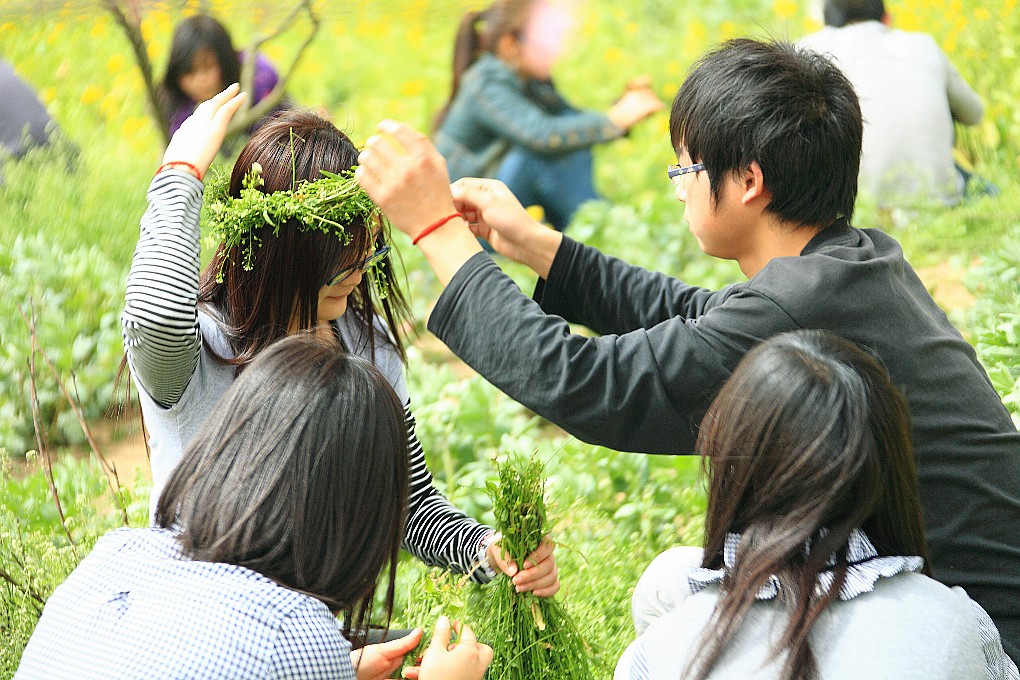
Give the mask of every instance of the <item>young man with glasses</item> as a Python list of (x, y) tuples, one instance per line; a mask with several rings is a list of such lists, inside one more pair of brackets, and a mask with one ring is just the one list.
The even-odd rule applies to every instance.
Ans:
[[(963, 586), (997, 623), (1008, 654), (1020, 656), (1020, 435), (972, 350), (930, 296), (893, 239), (880, 231), (852, 228), (862, 136), (862, 118), (855, 91), (836, 66), (822, 56), (781, 43), (734, 40), (707, 54), (694, 66), (676, 96), (670, 118), (671, 141), (681, 167), (669, 171), (691, 232), (708, 255), (736, 260), (748, 280), (715, 292), (624, 263), (536, 224), (503, 185), (491, 180), (461, 180), (447, 191), (444, 161), (422, 135), (399, 123), (384, 121), (378, 129), (402, 143), (402, 154), (382, 135), (370, 138), (359, 158), (358, 179), (396, 227), (414, 238), (446, 288), (433, 310), (428, 326), (451, 350), (503, 391), (582, 440), (626, 451), (675, 454), (692, 453), (700, 417), (741, 358), (758, 343), (780, 333), (804, 328), (832, 331), (876, 352), (908, 399), (933, 571), (946, 584)], [(530, 266), (541, 278), (531, 300), (479, 248), (473, 235), (486, 238), (499, 253)], [(567, 322), (584, 324), (602, 335), (593, 338), (571, 333)]]

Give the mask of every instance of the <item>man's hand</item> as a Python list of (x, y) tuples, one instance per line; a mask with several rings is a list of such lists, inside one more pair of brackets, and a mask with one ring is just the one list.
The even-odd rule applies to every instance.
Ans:
[(498, 253), (530, 267), (542, 278), (546, 278), (562, 239), (561, 234), (539, 223), (532, 218), (511, 191), (502, 182), (492, 179), (464, 178), (452, 184), (453, 199), (457, 210), (463, 214), (470, 224), (473, 233), (489, 242)]

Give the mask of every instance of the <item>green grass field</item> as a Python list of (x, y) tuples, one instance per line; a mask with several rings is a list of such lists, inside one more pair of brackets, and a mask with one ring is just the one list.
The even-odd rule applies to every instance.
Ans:
[[(0, 678), (10, 677), (37, 616), (37, 607), (106, 529), (122, 523), (122, 505), (132, 524), (145, 523), (147, 486), (143, 480), (114, 498), (98, 464), (64, 449), (84, 450), (82, 431), (45, 368), (36, 374), (43, 429), (58, 457), (53, 474), (67, 520), (62, 527), (39, 458), (30, 452), (36, 449), (29, 396), (29, 333), (17, 309), (34, 310), (39, 341), (69, 386), (72, 372), (86, 415), (97, 424), (114, 398), (114, 379), (122, 353), (118, 316), (147, 186), (162, 154), (161, 137), (147, 112), (144, 91), (128, 43), (99, 3), (6, 1), (0, 4), (0, 55), (36, 88), (51, 113), (82, 151), (78, 173), (68, 175), (60, 162), (41, 154), (5, 171), (6, 185), (0, 191), (0, 449), (16, 462), (0, 475), (0, 567), (26, 590), (0, 578), (0, 640)], [(655, 554), (674, 544), (699, 542), (704, 504), (694, 459), (650, 457), (598, 449), (564, 437), (478, 378), (461, 379), (436, 353), (412, 347), (408, 374), (421, 436), (439, 487), (464, 510), (483, 520), (492, 516), (484, 486), (494, 473), (493, 460), (508, 452), (539, 453), (547, 464), (549, 502), (567, 604), (608, 669), (630, 639), (629, 596), (637, 577)], [(879, 213), (863, 196), (855, 222), (892, 232), (965, 335), (971, 340), (1015, 418), (1020, 418), (1020, 193), (1016, 178), (1020, 166), (1020, 55), (1016, 47), (1020, 26), (1015, 0), (989, 0), (978, 10), (965, 10), (962, 0), (887, 0), (897, 26), (932, 33), (987, 104), (984, 123), (958, 132), (961, 157), (1002, 189), (1001, 195), (949, 211), (923, 211), (910, 215)], [(367, 3), (320, 3), (324, 25), (297, 69), (288, 92), (300, 104), (322, 108), (359, 143), (383, 117), (400, 118), (424, 130), (448, 92), (452, 36), (462, 11), (481, 3), (449, 0), (387, 0)], [(820, 25), (807, 8), (793, 0), (729, 0), (696, 6), (664, 0), (581, 2), (574, 41), (555, 73), (562, 91), (579, 106), (605, 108), (633, 75), (648, 73), (662, 99), (670, 101), (691, 62), (715, 41), (740, 35), (797, 38)], [(591, 205), (579, 214), (570, 234), (630, 261), (712, 287), (740, 279), (736, 266), (704, 257), (690, 237), (663, 171), (673, 158), (664, 113), (637, 127), (628, 138), (596, 150), (598, 186), (614, 205)], [(175, 21), (202, 6), (229, 24), (239, 47), (283, 16), (286, 2), (144, 2), (143, 33), (159, 74)], [(400, 236), (396, 238), (419, 324), (439, 289), (417, 252)], [(276, 64), (287, 64), (308, 28), (302, 23), (264, 49)], [(400, 611), (421, 611), (407, 604), (411, 588), (422, 576), (419, 564), (403, 561)], [(509, 271), (528, 291), (534, 280), (515, 267)]]

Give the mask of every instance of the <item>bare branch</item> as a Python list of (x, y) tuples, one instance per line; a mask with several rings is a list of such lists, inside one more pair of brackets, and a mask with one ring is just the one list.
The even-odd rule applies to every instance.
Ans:
[(130, 17), (119, 0), (102, 0), (102, 4), (113, 16), (116, 23), (121, 27), (131, 46), (146, 89), (151, 111), (166, 145), (169, 141), (168, 113), (164, 110), (153, 75), (153, 69), (148, 54), (147, 46), (141, 31), (141, 19), (139, 9), (136, 4), (131, 4)]
[[(312, 0), (301, 0), (280, 24), (276, 31), (266, 35), (254, 38), (247, 49), (247, 58), (242, 66), (241, 83), (242, 90), (249, 93), (250, 97), (243, 111), (234, 117), (227, 130), (227, 137), (231, 137), (247, 129), (279, 104), (282, 99), (289, 81), (303, 55), (319, 31), (321, 22), (312, 5)], [(302, 12), (306, 14), (311, 24), (310, 32), (298, 49), (289, 67), (282, 72), (279, 80), (272, 92), (256, 104), (252, 104), (256, 57), (257, 52), (262, 45), (280, 35), (296, 22)]]
[(61, 526), (72, 547), (76, 547), (76, 543), (66, 524), (66, 519), (58, 493), (53, 476), (51, 455), (46, 444), (41, 419), (41, 410), (36, 388), (35, 375), (35, 355), (38, 350), (35, 323), (34, 310), (30, 301), (31, 320), (25, 314), (20, 304), (16, 305), (30, 333), (31, 341), (31, 351), (28, 361), (31, 397), (31, 406), (36, 440), (39, 453), (43, 458), (46, 477), (60, 520)]
[(33, 605), (38, 615), (42, 615), (42, 608), (45, 604), (45, 600), (28, 585), (24, 585), (18, 582), (0, 567), (0, 578), (6, 581), (15, 588), (25, 593), (34, 600)]

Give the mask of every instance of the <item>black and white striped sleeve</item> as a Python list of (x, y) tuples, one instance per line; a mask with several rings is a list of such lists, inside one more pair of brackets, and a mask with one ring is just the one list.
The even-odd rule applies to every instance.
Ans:
[(203, 191), (203, 184), (188, 173), (168, 169), (155, 175), (147, 193), (148, 207), (141, 220), (139, 241), (134, 252), (127, 283), (124, 310), (121, 316), (124, 345), (135, 379), (154, 401), (167, 409), (179, 401), (197, 366), (201, 348), (201, 338), (197, 317), (197, 303), (200, 262), (200, 238), (199, 221)]
[(445, 568), (458, 573), (470, 573), (473, 581), (483, 583), (491, 580), (491, 575), (481, 563), (484, 552), (483, 540), (494, 531), (491, 527), (481, 524), (454, 507), (435, 487), (420, 443), (415, 432), (415, 421), (408, 402), (405, 406), (405, 415), (408, 437), (410, 465), (410, 493), (407, 524), (404, 546), (411, 554), (430, 565)]

